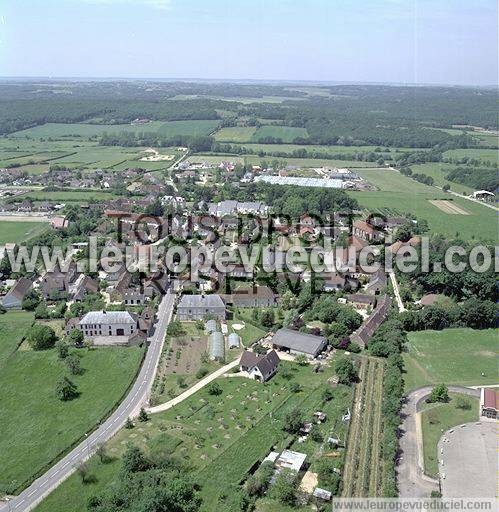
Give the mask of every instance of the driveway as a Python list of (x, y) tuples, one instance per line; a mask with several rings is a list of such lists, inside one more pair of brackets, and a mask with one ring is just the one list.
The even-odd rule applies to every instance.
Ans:
[[(424, 475), (424, 463), (422, 449), (422, 434), (418, 415), (419, 405), (431, 392), (433, 386), (427, 386), (414, 390), (408, 394), (402, 410), (403, 423), (400, 430), (401, 434), (399, 441), (399, 463), (397, 467), (397, 476), (399, 496), (404, 498), (429, 497), (432, 490), (439, 490), (438, 480)], [(479, 397), (481, 391), (459, 386), (448, 386), (449, 391)]]

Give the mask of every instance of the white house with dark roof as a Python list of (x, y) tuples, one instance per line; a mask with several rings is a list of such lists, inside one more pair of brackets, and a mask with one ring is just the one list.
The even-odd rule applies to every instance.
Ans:
[(251, 351), (244, 351), (241, 357), (239, 366), (241, 371), (247, 372), (249, 377), (254, 380), (265, 382), (271, 378), (277, 372), (280, 359), (275, 350), (272, 350), (262, 357)]
[(178, 320), (188, 321), (191, 320), (200, 320), (207, 316), (212, 316), (221, 320), (226, 318), (226, 307), (220, 295), (214, 294), (208, 295), (183, 295), (177, 307), (177, 316)]

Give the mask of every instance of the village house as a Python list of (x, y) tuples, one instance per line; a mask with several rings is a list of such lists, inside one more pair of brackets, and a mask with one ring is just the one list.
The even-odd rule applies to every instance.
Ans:
[(238, 288), (231, 294), (224, 296), (225, 301), (231, 304), (235, 307), (239, 307), (243, 308), (250, 307), (274, 307), (277, 303), (277, 296), (268, 286), (255, 286), (250, 288)]
[(70, 294), (70, 285), (76, 281), (77, 277), (77, 266), (75, 262), (71, 261), (68, 266), (67, 271), (63, 272), (58, 264), (54, 267), (52, 271), (47, 271), (41, 278), (40, 288), (45, 299), (54, 298), (58, 296)]
[(352, 305), (356, 310), (367, 310), (374, 307), (376, 303), (376, 299), (375, 296), (366, 294), (353, 294), (347, 296), (347, 303)]
[(211, 295), (206, 295), (183, 295), (177, 307), (177, 316), (178, 320), (198, 320), (202, 319), (206, 316), (213, 316), (218, 319), (225, 319), (226, 315), (226, 310), (225, 305), (220, 295), (213, 294)]
[(353, 235), (369, 242), (375, 242), (379, 241), (383, 238), (383, 234), (365, 221), (363, 220), (357, 220), (353, 222), (352, 231)]
[(76, 319), (71, 319), (66, 326), (67, 335), (74, 328), (81, 330), (86, 338), (91, 339), (95, 345), (137, 345), (146, 341), (147, 333), (139, 329), (139, 321), (137, 317), (127, 311), (92, 311), (85, 314), (80, 320)]
[(22, 276), (7, 293), (2, 299), (2, 306), (6, 309), (22, 309), (22, 302), (25, 297), (31, 289), (33, 284), (32, 281)]
[(245, 350), (241, 357), (239, 367), (241, 371), (247, 372), (250, 378), (262, 382), (268, 381), (277, 371), (280, 360), (275, 350), (269, 351), (266, 355), (260, 356), (256, 353)]
[(389, 295), (384, 295), (379, 299), (375, 308), (369, 316), (355, 332), (350, 337), (351, 341), (357, 343), (361, 348), (365, 348), (367, 346), (370, 339), (376, 330), (386, 318), (391, 304), (391, 299)]

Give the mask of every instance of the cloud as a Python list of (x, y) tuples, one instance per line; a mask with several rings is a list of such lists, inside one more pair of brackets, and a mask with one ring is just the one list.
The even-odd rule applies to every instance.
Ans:
[(154, 8), (154, 9), (165, 10), (169, 9), (171, 5), (171, 0), (84, 0), (82, 1), (88, 4), (101, 5), (105, 5), (109, 6), (114, 5), (129, 5)]

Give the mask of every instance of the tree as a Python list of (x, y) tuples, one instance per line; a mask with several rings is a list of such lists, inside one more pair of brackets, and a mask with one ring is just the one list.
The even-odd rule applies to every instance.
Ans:
[(222, 389), (218, 383), (214, 382), (213, 382), (208, 386), (207, 390), (210, 395), (217, 396), (221, 394), (222, 393)]
[(266, 461), (257, 469), (255, 473), (248, 478), (245, 484), (245, 488), (250, 496), (261, 496), (265, 493), (268, 488), (270, 480), (274, 473), (274, 469), (273, 465), (270, 461)]
[(125, 427), (126, 429), (130, 429), (134, 428), (134, 424), (130, 417), (128, 417), (125, 423)]
[(68, 344), (64, 341), (62, 340), (58, 340), (55, 346), (57, 350), (59, 359), (64, 359), (68, 356), (69, 352), (69, 348)]
[(29, 330), (26, 336), (28, 342), (33, 350), (43, 350), (51, 348), (54, 346), (57, 340), (57, 337), (53, 329), (47, 325), (38, 324), (34, 324)]
[(78, 375), (82, 373), (82, 367), (81, 369), (80, 359), (75, 355), (71, 355), (66, 358), (66, 363), (69, 370), (72, 375)]
[(99, 444), (95, 452), (97, 456), (98, 456), (101, 463), (104, 463), (108, 461), (107, 452), (106, 448), (104, 444)]
[(275, 319), (274, 315), (274, 311), (272, 309), (268, 309), (264, 311), (263, 310), (260, 321), (263, 326), (269, 328), (271, 328), (274, 324)]
[(292, 382), (290, 386), (290, 391), (293, 393), (297, 393), (301, 391), (302, 389), (301, 385), (299, 383), (295, 382)]
[(444, 384), (437, 384), (432, 390), (429, 399), (430, 402), (446, 402), (449, 400), (448, 389)]
[(171, 321), (168, 327), (167, 332), (170, 336), (179, 336), (183, 334), (185, 332), (182, 325), (180, 321), (174, 320), (175, 321)]
[(149, 417), (147, 413), (143, 407), (140, 410), (138, 417), (139, 421), (142, 422), (147, 422), (149, 419)]
[(295, 434), (298, 433), (303, 423), (303, 414), (301, 410), (296, 406), (294, 409), (286, 413), (283, 420), (283, 430), (291, 434)]
[(296, 503), (296, 474), (288, 469), (283, 469), (278, 475), (275, 482), (272, 487), (272, 497), (280, 502), (280, 503), (292, 506)]
[(464, 396), (460, 395), (458, 395), (455, 400), (455, 404), (456, 408), (464, 410), (470, 410), (471, 408), (471, 404)]
[(323, 403), (330, 401), (333, 397), (334, 395), (332, 390), (328, 387), (322, 392), (321, 399)]
[(122, 473), (127, 474), (134, 473), (147, 470), (150, 466), (150, 463), (141, 449), (134, 445), (129, 444), (126, 449), (122, 459)]
[(318, 426), (317, 425), (313, 425), (309, 434), (311, 439), (315, 442), (319, 443), (323, 441), (323, 436)]
[(50, 317), (50, 313), (45, 303), (44, 302), (40, 302), (35, 309), (35, 319), (47, 319)]
[(317, 466), (317, 473), (320, 481), (324, 482), (325, 486), (333, 495), (337, 495), (339, 490), (340, 482), (340, 477), (335, 471), (336, 466), (333, 460), (329, 459), (325, 457), (319, 459)]
[(295, 362), (300, 366), (307, 366), (309, 362), (308, 358), (304, 354), (300, 354), (295, 357)]
[(34, 311), (38, 305), (40, 303), (41, 299), (40, 295), (34, 290), (30, 290), (32, 291), (28, 292), (22, 301), (22, 309), (29, 311)]
[(56, 396), (62, 401), (68, 401), (73, 399), (77, 397), (78, 393), (77, 386), (70, 380), (66, 377), (62, 377), (56, 384)]
[(340, 383), (349, 385), (350, 384), (357, 381), (358, 377), (357, 371), (353, 363), (350, 359), (346, 358), (338, 359), (335, 366), (335, 371)]
[(69, 342), (75, 346), (82, 346), (84, 340), (84, 336), (83, 332), (79, 329), (75, 328), (73, 328), (70, 332), (67, 338), (68, 338)]
[(87, 483), (88, 471), (88, 467), (86, 463), (84, 462), (80, 462), (76, 467), (76, 471), (77, 473), (80, 477), (83, 484)]

